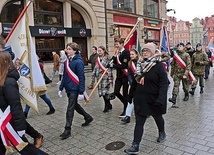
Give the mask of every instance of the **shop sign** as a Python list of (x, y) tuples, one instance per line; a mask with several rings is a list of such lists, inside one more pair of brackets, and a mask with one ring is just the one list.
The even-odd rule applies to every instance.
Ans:
[(66, 28), (60, 27), (52, 27), (36, 26), (30, 26), (30, 29), (32, 36), (52, 36), (50, 37), (57, 36), (67, 36), (67, 32)]
[(4, 36), (8, 35), (10, 31), (12, 28), (13, 24), (6, 24), (2, 23), (2, 35)]

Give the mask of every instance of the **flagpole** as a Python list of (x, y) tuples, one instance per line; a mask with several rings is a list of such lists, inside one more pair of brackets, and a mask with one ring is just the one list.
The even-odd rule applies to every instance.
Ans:
[(139, 17), (138, 18), (136, 23), (126, 38), (124, 42), (124, 47), (128, 41), (130, 37), (134, 32), (139, 23), (139, 22), (143, 20), (143, 18)]
[(160, 40), (159, 49), (161, 52), (162, 40), (163, 42), (164, 29), (165, 24), (164, 23), (164, 18), (162, 18), (162, 23), (161, 30), (160, 34), (161, 32)]
[(28, 8), (32, 1), (33, 0), (29, 0), (31, 1), (28, 1), (27, 5), (25, 6), (18, 18), (14, 24), (12, 28), (7, 36), (5, 40), (7, 42), (15, 29), (18, 24), (23, 16), (26, 12)]

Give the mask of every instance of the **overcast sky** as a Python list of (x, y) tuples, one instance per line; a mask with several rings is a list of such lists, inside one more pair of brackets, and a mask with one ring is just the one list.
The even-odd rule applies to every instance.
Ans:
[(214, 15), (214, 0), (168, 0), (167, 7), (167, 9), (175, 9), (176, 13), (175, 15), (173, 12), (173, 11), (167, 13), (168, 16), (174, 16), (179, 20), (188, 21), (192, 22), (192, 18), (193, 19), (196, 17), (203, 18), (207, 16), (210, 17), (213, 13)]

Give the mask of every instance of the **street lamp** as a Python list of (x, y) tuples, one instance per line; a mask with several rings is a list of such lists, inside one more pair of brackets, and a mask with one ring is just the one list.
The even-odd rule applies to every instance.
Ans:
[(176, 13), (175, 9), (167, 9), (166, 12), (174, 11), (174, 14), (176, 14)]

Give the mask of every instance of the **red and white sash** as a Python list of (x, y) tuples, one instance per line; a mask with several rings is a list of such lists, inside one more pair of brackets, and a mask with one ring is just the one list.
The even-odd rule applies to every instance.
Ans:
[(8, 106), (6, 110), (3, 112), (0, 108), (0, 117), (1, 115), (0, 122), (0, 132), (2, 141), (5, 147), (9, 152), (13, 152), (11, 145), (11, 143), (15, 146), (17, 150), (21, 151), (24, 147), (28, 145), (28, 143), (23, 141), (16, 131), (14, 130), (9, 121), (11, 120), (12, 116), (11, 112), (10, 111), (10, 106)]
[[(176, 61), (181, 67), (183, 69), (187, 68), (186, 67), (186, 65), (184, 61), (179, 57), (177, 53), (175, 53), (173, 57)], [(188, 75), (191, 82), (197, 81), (196, 80), (194, 76), (190, 70), (188, 73)]]
[[(66, 65), (65, 69), (66, 67), (66, 71), (68, 75), (71, 79), (72, 81), (78, 85), (79, 85), (79, 79), (77, 75), (70, 69), (69, 64), (69, 60), (67, 59), (65, 63)], [(89, 100), (89, 98), (86, 92), (86, 91), (83, 92), (84, 98), (84, 100), (87, 101)]]
[[(100, 59), (101, 58), (97, 57), (96, 61), (98, 65), (100, 70), (104, 73), (106, 69), (102, 64), (100, 61)], [(108, 71), (104, 74), (108, 75)]]
[[(122, 71), (127, 77), (128, 73), (128, 70), (126, 69), (122, 69)], [(119, 59), (119, 55), (117, 55), (116, 63), (117, 62), (118, 64), (122, 64), (121, 63)]]
[(133, 61), (132, 62), (130, 68), (133, 73), (137, 72), (136, 71), (136, 67)]

